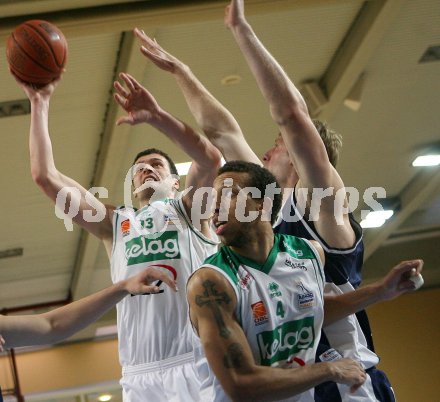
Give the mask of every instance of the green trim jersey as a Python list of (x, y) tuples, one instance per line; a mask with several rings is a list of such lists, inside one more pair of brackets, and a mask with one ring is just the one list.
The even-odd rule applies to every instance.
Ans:
[(181, 200), (168, 199), (154, 202), (139, 210), (122, 207), (115, 210), (113, 221), (114, 236), (111, 261), (112, 281), (118, 282), (134, 275), (148, 267), (153, 267), (165, 271), (174, 278), (180, 291), (175, 293), (166, 286), (161, 284), (161, 293), (126, 297), (117, 306), (117, 315), (120, 363), (124, 367), (142, 365), (193, 352), (194, 338), (188, 317), (188, 308), (184, 290), (190, 274), (201, 265), (204, 259), (213, 254), (217, 249), (217, 243), (207, 238), (191, 224)]
[[(324, 277), (323, 267), (318, 252), (308, 240), (287, 235), (275, 234), (274, 245), (266, 261), (262, 266), (233, 252), (230, 248), (224, 246), (214, 255), (206, 259), (204, 266), (215, 270), (225, 276), (233, 288), (237, 298), (236, 316), (247, 338), (257, 364), (288, 369), (314, 363), (316, 350), (323, 321), (323, 299)], [(230, 401), (217, 379), (214, 379), (215, 402)], [(314, 400), (312, 389), (304, 393), (288, 399), (288, 401), (310, 402)]]

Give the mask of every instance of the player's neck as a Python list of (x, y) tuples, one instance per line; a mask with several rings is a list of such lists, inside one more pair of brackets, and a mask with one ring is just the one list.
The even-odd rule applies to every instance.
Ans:
[(274, 234), (271, 225), (267, 224), (268, 225), (259, 225), (253, 230), (251, 230), (244, 244), (237, 247), (233, 246), (230, 247), (234, 252), (255, 262), (262, 265), (265, 263), (273, 247), (274, 243)]

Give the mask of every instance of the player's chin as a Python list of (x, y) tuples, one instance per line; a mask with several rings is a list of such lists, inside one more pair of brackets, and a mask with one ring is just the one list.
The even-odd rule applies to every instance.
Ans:
[(226, 231), (219, 235), (220, 240), (224, 245), (232, 247), (239, 247), (243, 246), (243, 242), (242, 237), (241, 235), (237, 234), (237, 232), (233, 232), (229, 231), (229, 232)]

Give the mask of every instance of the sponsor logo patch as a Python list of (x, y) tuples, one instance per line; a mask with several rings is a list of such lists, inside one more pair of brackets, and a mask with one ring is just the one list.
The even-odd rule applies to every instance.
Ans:
[(314, 317), (307, 317), (300, 320), (291, 321), (283, 324), (271, 331), (265, 331), (257, 334), (257, 341), (259, 348), (261, 364), (267, 366), (271, 366), (279, 362), (285, 362), (292, 359), (292, 357), (300, 352), (313, 347), (315, 339), (314, 326)]
[(270, 282), (268, 286), (269, 294), (270, 298), (273, 298), (282, 296), (282, 292), (279, 290), (279, 286), (277, 283), (273, 282)]
[(307, 266), (306, 268), (305, 262), (301, 261), (292, 261), (291, 259), (287, 258), (286, 257), (285, 264), (285, 265), (292, 268), (293, 269), (300, 269), (304, 271), (307, 271)]
[(250, 285), (251, 279), (252, 281), (252, 275), (251, 277), (250, 273), (246, 272), (246, 274), (244, 277), (240, 278), (240, 282), (239, 283), (241, 288), (244, 289), (248, 289)]
[(121, 222), (121, 230), (122, 234), (124, 237), (130, 235), (130, 220), (128, 219)]
[(325, 362), (333, 361), (337, 360), (342, 359), (342, 355), (339, 352), (332, 348), (330, 348), (319, 356), (319, 360)]
[(285, 241), (283, 241), (283, 244), (286, 249), (294, 255), (298, 257), (302, 257), (304, 255), (303, 250), (299, 249), (300, 250), (294, 249)]
[(172, 259), (180, 259), (180, 251), (178, 241), (178, 231), (168, 231), (163, 233), (157, 239), (150, 239), (144, 236), (135, 237), (125, 243), (125, 254), (127, 261), (127, 266), (145, 262)]
[(259, 300), (259, 302), (252, 304), (251, 306), (253, 314), (254, 322), (256, 326), (261, 325), (267, 322), (268, 318), (267, 311), (263, 302)]
[(298, 284), (297, 282), (297, 289), (298, 287), (300, 293), (297, 296), (297, 302), (298, 308), (302, 309), (307, 308), (313, 307), (315, 304), (315, 298), (313, 292), (309, 291), (302, 283), (303, 282), (299, 282)]

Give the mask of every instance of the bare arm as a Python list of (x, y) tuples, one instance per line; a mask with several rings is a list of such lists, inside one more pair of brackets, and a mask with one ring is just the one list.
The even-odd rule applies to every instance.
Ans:
[(423, 260), (412, 260), (410, 261), (403, 261), (396, 266), (382, 279), (369, 285), (361, 287), (354, 291), (335, 296), (325, 296), (324, 311), (325, 309), (324, 320), (324, 326), (330, 324), (358, 311), (362, 310), (371, 305), (382, 301), (391, 300), (415, 289), (415, 285), (409, 278), (420, 273), (423, 267)]
[[(336, 191), (345, 188), (341, 178), (329, 161), (325, 147), (309, 115), (306, 104), (301, 94), (280, 65), (262, 44), (245, 18), (243, 0), (232, 0), (226, 11), (225, 22), (232, 32), (252, 72), (263, 95), (269, 104), (271, 114), (273, 119), (278, 125), (288, 151), (299, 177), (298, 188), (308, 188), (310, 192), (315, 188), (333, 188), (332, 194), (322, 200), (320, 211), (320, 218), (316, 223), (317, 230), (328, 244), (335, 247), (344, 248), (352, 246), (355, 238), (346, 213), (340, 213), (336, 220), (334, 209)], [(343, 205), (348, 206), (344, 196)]]
[(5, 347), (9, 348), (32, 345), (48, 344), (60, 341), (72, 335), (95, 321), (121, 300), (128, 294), (139, 295), (145, 293), (155, 293), (159, 290), (156, 285), (151, 285), (151, 281), (160, 280), (176, 291), (175, 282), (165, 273), (150, 267), (138, 274), (126, 280), (117, 283), (101, 291), (67, 305), (43, 314), (22, 316), (0, 316), (0, 333), (5, 340)]
[[(73, 221), (102, 240), (111, 243), (112, 235), (112, 216), (114, 207), (106, 206), (77, 182), (58, 171), (55, 165), (48, 124), (49, 120), (49, 105), (52, 94), (59, 80), (55, 81), (40, 89), (36, 89), (19, 81), (16, 77), (17, 82), (29, 98), (31, 105), (30, 141), (29, 139), (31, 172), (33, 179), (43, 192), (67, 214), (72, 207), (72, 212), (78, 205), (78, 213), (72, 217)], [(60, 197), (64, 188), (71, 202), (59, 202), (67, 198)], [(88, 214), (95, 218), (89, 219)], [(73, 188), (67, 191), (67, 187)]]
[(187, 294), (190, 310), (190, 318), (200, 337), (209, 363), (224, 389), (233, 400), (246, 401), (266, 401), (284, 399), (302, 392), (328, 380), (336, 381), (350, 385), (363, 383), (365, 379), (365, 374), (358, 364), (352, 360), (344, 359), (331, 363), (322, 363), (309, 365), (296, 369), (282, 369), (256, 365), (245, 335), (235, 316), (236, 296), (231, 286), (223, 276), (208, 268), (202, 268), (196, 272), (188, 283)]
[(261, 165), (261, 162), (246, 142), (240, 127), (234, 117), (207, 89), (194, 74), (188, 66), (174, 56), (167, 52), (155, 41), (150, 38), (141, 30), (135, 28), (134, 32), (143, 45), (141, 48), (142, 53), (160, 68), (173, 74), (197, 123), (211, 142), (218, 148), (227, 161), (234, 160), (243, 160), (256, 163)]
[(160, 107), (155, 99), (150, 92), (139, 83), (135, 78), (130, 75), (122, 72), (119, 77), (125, 82), (127, 90), (118, 82), (113, 83), (116, 90), (115, 99), (120, 106), (127, 112), (127, 115), (118, 119), (117, 124), (127, 123), (132, 125), (142, 123), (148, 123), (163, 133), (178, 146), (184, 150), (193, 161), (186, 180), (186, 186), (188, 189), (183, 197), (183, 201), (189, 214), (191, 209), (194, 192), (199, 188), (204, 187), (211, 187), (221, 162), (221, 156), (219, 151), (204, 137), (195, 132), (192, 128), (185, 123), (179, 120)]

